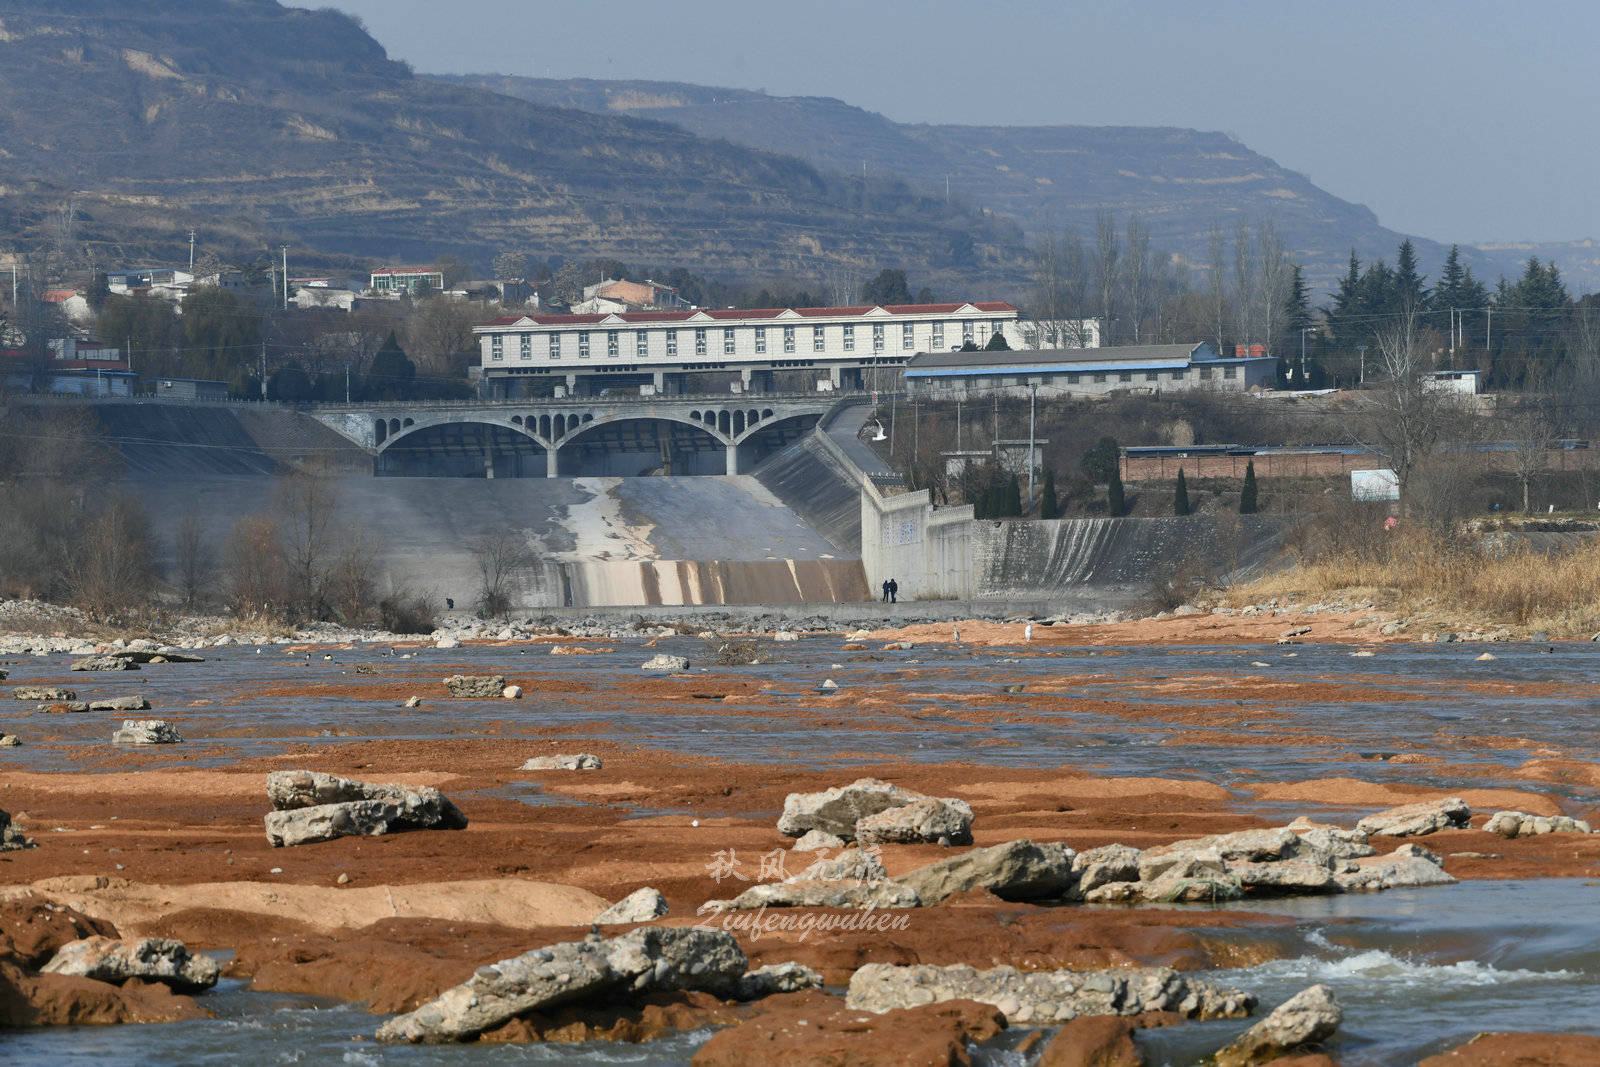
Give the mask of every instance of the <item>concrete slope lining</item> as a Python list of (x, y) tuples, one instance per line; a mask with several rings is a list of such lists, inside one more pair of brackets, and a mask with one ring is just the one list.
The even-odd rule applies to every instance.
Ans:
[(854, 557), (861, 554), (861, 494), (857, 472), (849, 471), (810, 434), (765, 460), (753, 473), (755, 478), (805, 522), (824, 537), (843, 554)]

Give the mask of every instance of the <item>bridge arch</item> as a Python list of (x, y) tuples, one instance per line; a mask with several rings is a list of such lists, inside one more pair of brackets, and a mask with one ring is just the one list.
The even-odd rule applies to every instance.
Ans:
[(549, 445), (508, 418), (454, 418), (442, 417), (417, 423), (409, 418), (401, 432), (379, 442), (374, 468), (378, 476), (487, 477), (545, 477), (548, 472), (547, 457)]
[(734, 442), (710, 425), (672, 414), (619, 412), (590, 418), (556, 442), (556, 474), (563, 477), (604, 476), (627, 477), (669, 472), (674, 475), (720, 475), (728, 472)]
[(804, 413), (772, 419), (770, 409), (766, 417), (747, 426), (744, 432), (736, 437), (733, 444), (736, 456), (736, 467), (730, 466), (730, 473), (750, 471), (762, 461), (811, 431), (821, 419), (819, 413)]

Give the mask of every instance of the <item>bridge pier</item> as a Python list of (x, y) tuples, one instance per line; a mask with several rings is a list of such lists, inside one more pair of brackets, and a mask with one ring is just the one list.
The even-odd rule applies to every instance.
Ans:
[(730, 443), (727, 447), (726, 452), (726, 475), (731, 477), (740, 474), (738, 448), (737, 444)]
[(546, 477), (552, 479), (559, 477), (558, 449), (553, 447), (545, 452), (546, 468)]

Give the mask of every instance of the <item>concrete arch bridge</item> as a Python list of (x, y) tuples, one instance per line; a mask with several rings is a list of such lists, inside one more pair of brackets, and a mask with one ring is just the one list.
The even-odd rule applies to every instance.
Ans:
[(375, 474), (382, 476), (483, 477), (567, 477), (669, 475), (733, 475), (743, 473), (811, 430), (840, 398), (834, 396), (756, 394), (731, 397), (671, 398), (615, 398), (319, 405), (313, 416), (373, 456)]

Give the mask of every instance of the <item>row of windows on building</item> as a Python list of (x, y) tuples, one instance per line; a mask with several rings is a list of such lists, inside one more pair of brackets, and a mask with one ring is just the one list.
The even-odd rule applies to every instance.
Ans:
[[(1064, 374), (1067, 385), (1080, 385), (1086, 377), (1096, 384), (1107, 384), (1114, 378), (1119, 383), (1133, 383), (1138, 379), (1146, 383), (1160, 383), (1164, 374), (1159, 371), (1122, 371), (1118, 372), (1077, 372)], [(978, 388), (999, 388), (1011, 386), (1026, 386), (1030, 380), (1028, 375), (1004, 376), (943, 377), (929, 380), (935, 388), (954, 388), (968, 385)], [(1239, 368), (1229, 365), (1218, 368), (1203, 366), (1195, 368), (1198, 380), (1213, 380), (1214, 375), (1226, 380), (1237, 380)], [(1188, 370), (1174, 370), (1166, 373), (1166, 380), (1175, 382), (1188, 380)], [(1064, 376), (1060, 374), (1043, 375), (1044, 382), (1052, 383)]]
[[(597, 338), (603, 337), (607, 358), (620, 358), (623, 349), (631, 344), (637, 358), (648, 358), (651, 333), (663, 334), (665, 356), (672, 357), (679, 355), (680, 335), (688, 331), (674, 330), (649, 331), (566, 331), (544, 333), (542, 347), (548, 359), (561, 359), (566, 353), (566, 338), (576, 335), (576, 356), (581, 359), (590, 358)], [(772, 327), (720, 327), (720, 344), (723, 355), (735, 355), (739, 330), (753, 331), (752, 346), (756, 355), (768, 354), (770, 330), (782, 330), (778, 340), (784, 354), (797, 352), (797, 326)], [(811, 327), (811, 351), (819, 354), (827, 350), (827, 329), (842, 329), (840, 340), (843, 352), (856, 351), (856, 330), (853, 324), (838, 327), (816, 326)], [(871, 351), (886, 352), (888, 345), (888, 324), (871, 324)], [(693, 328), (693, 355), (707, 356), (711, 341), (710, 328)], [(929, 349), (943, 349), (946, 340), (945, 322), (924, 323), (929, 329)], [(916, 323), (903, 323), (900, 328), (900, 347), (902, 351), (915, 351)], [(520, 359), (534, 359), (535, 334), (523, 333), (518, 336)], [(492, 334), (490, 344), (491, 360), (500, 361), (506, 358), (505, 334)], [(976, 342), (978, 322), (967, 320), (959, 324), (962, 342)], [(985, 339), (1002, 330), (1002, 321), (988, 322), (989, 331)], [(631, 343), (625, 335), (632, 333)]]

